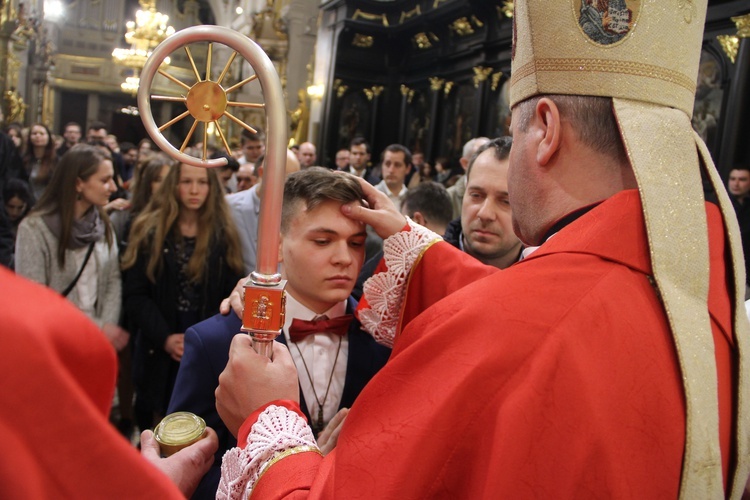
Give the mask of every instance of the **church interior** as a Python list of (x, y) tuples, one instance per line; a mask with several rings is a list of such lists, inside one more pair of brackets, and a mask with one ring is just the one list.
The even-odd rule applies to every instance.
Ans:
[[(44, 123), (58, 135), (65, 123), (103, 121), (118, 140), (136, 143), (147, 136), (136, 102), (140, 72), (150, 51), (175, 31), (200, 24), (230, 27), (255, 41), (272, 60), (283, 86), (289, 122), (289, 145), (310, 141), (317, 146), (319, 164), (332, 167), (336, 151), (358, 136), (365, 137), (377, 153), (390, 143), (401, 143), (429, 159), (459, 157), (462, 144), (472, 137), (507, 135), (510, 118), (508, 95), (514, 12), (512, 0), (237, 0), (1, 0), (0, 5), (0, 87), (5, 123)], [(709, 0), (693, 118), (694, 129), (706, 142), (723, 177), (734, 165), (750, 163), (750, 5), (747, 0)], [(232, 57), (232, 49), (216, 43), (209, 62), (207, 43), (197, 43), (189, 52), (177, 51), (162, 62), (161, 69), (181, 82), (195, 78), (192, 64), (218, 74), (225, 69), (222, 84), (226, 88), (244, 82), (255, 71), (243, 57)], [(188, 133), (189, 121), (174, 120), (186, 111), (182, 103), (165, 99), (151, 104), (156, 124), (175, 123), (163, 132), (170, 142), (179, 145)], [(263, 103), (262, 87), (257, 81), (237, 86), (234, 101)], [(262, 109), (242, 106), (236, 113), (240, 121), (263, 130), (266, 118)], [(167, 77), (159, 76), (152, 81), (151, 93), (179, 97), (182, 88)], [(239, 122), (217, 122), (231, 146), (236, 145), (242, 128)], [(207, 130), (209, 141), (219, 146), (221, 130)]]

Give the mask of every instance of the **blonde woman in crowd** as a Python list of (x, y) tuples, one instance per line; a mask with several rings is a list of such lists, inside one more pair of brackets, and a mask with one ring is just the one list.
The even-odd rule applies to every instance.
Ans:
[(133, 222), (122, 264), (124, 271), (124, 307), (136, 338), (134, 368), (136, 395), (136, 418), (140, 429), (151, 428), (165, 413), (183, 352), (184, 331), (190, 326), (217, 313), (221, 300), (229, 294), (241, 276), (242, 260), (239, 239), (215, 171), (183, 164), (172, 167), (154, 197)]
[(133, 220), (145, 207), (155, 194), (168, 174), (172, 160), (163, 153), (148, 154), (148, 159), (141, 164), (134, 174), (134, 180), (131, 191), (130, 205), (127, 209), (114, 212), (111, 217), (123, 253), (127, 243), (127, 239)]
[(62, 157), (59, 167), (53, 171), (48, 188), (30, 213), (23, 219), (18, 229), (16, 244), (16, 272), (32, 280), (45, 285), (64, 295), (96, 323), (118, 351), (128, 343), (129, 334), (117, 325), (121, 309), (121, 279), (116, 240), (110, 221), (103, 209), (115, 188), (113, 180), (114, 173), (111, 158), (96, 148), (85, 145), (76, 145)]

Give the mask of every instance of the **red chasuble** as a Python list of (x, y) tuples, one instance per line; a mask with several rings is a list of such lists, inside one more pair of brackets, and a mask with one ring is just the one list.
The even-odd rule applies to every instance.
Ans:
[[(609, 199), (557, 233), (528, 258), (504, 271), (491, 272), (476, 265), (462, 275), (467, 257), (443, 242), (430, 247), (412, 272), (399, 335), (389, 362), (370, 382), (351, 409), (334, 452), (323, 459), (309, 452), (286, 457), (269, 468), (258, 482), (251, 498), (311, 497), (316, 498), (677, 498), (685, 437), (685, 405), (678, 362), (667, 319), (650, 279), (651, 267), (638, 192), (628, 190)], [(721, 436), (725, 478), (731, 449), (733, 344), (724, 260), (724, 230), (718, 210), (708, 205), (711, 249), (710, 309), (719, 371)]]
[(0, 267), (0, 435), (2, 454), (0, 461), (0, 499), (47, 499), (55, 498), (110, 499), (183, 498), (178, 489), (160, 472), (146, 462), (125, 438), (121, 436), (107, 420), (116, 381), (116, 355), (103, 333), (87, 318), (59, 294), (19, 277)]

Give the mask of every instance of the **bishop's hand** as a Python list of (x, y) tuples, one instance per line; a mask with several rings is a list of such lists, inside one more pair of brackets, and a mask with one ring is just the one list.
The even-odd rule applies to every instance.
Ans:
[(273, 342), (273, 360), (258, 354), (253, 350), (251, 337), (246, 334), (237, 334), (231, 344), (227, 365), (219, 377), (219, 385), (216, 391), (216, 408), (221, 418), (231, 433), (236, 437), (240, 427), (248, 416), (261, 406), (277, 400), (291, 400), (299, 403), (298, 377), (294, 363), (286, 346), (277, 342)]
[[(381, 238), (385, 239), (390, 236), (401, 231), (406, 224), (406, 219), (385, 193), (381, 192), (362, 178), (357, 177), (363, 191), (364, 197), (369, 207), (359, 206), (353, 203), (344, 204), (341, 208), (342, 213), (351, 219), (370, 225)], [(352, 175), (343, 172), (341, 175)]]

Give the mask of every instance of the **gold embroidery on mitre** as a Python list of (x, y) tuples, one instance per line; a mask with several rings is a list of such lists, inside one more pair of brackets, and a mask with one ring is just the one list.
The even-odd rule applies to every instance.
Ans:
[(522, 79), (536, 72), (572, 71), (591, 72), (595, 71), (616, 74), (623, 74), (657, 79), (682, 86), (691, 93), (695, 93), (696, 89), (695, 82), (682, 73), (659, 66), (629, 61), (624, 61), (601, 59), (588, 59), (578, 58), (572, 59), (556, 58), (554, 59), (536, 59), (517, 69), (511, 76), (512, 84), (516, 83)]

